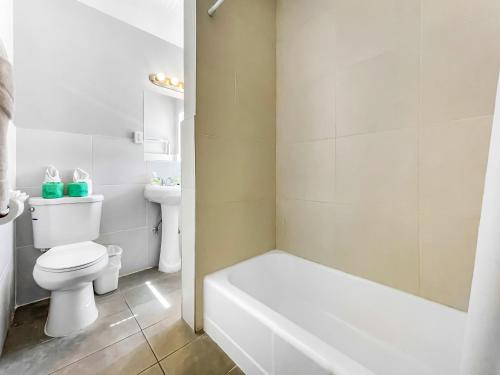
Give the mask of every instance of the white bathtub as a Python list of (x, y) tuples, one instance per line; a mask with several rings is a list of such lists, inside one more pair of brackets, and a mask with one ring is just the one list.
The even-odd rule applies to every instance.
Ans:
[(305, 260), (280, 251), (273, 251), (210, 275), (204, 280), (204, 329), (242, 369), (246, 374), (301, 375), (329, 374), (342, 375), (367, 374), (390, 375), (457, 375), (459, 366), (466, 314), (394, 289)]

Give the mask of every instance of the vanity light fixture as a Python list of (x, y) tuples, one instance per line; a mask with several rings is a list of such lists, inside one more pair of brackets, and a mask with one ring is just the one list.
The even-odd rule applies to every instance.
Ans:
[(180, 92), (184, 92), (184, 82), (180, 81), (177, 77), (168, 77), (165, 73), (159, 72), (160, 73), (150, 74), (148, 79), (154, 84), (161, 87), (173, 90)]

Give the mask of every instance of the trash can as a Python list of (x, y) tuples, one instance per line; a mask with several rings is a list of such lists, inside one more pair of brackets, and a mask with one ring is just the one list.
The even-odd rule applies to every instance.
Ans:
[(113, 245), (107, 246), (108, 255), (109, 259), (107, 267), (103, 270), (101, 274), (94, 282), (94, 289), (97, 294), (101, 295), (116, 290), (118, 286), (119, 271), (121, 267), (121, 258), (123, 251), (119, 246)]

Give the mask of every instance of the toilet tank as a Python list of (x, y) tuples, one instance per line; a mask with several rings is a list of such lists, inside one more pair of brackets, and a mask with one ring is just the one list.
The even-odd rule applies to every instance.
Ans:
[(54, 199), (46, 199), (38, 197), (30, 198), (29, 202), (31, 214), (34, 240), (34, 247), (41, 249), (51, 248), (56, 246), (85, 241), (90, 241), (98, 238), (99, 234), (103, 195), (91, 195), (84, 197), (66, 197)]

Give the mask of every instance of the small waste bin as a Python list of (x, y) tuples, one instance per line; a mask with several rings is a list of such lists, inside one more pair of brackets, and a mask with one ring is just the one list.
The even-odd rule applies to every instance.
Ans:
[(97, 294), (105, 294), (117, 289), (118, 285), (119, 271), (121, 267), (121, 258), (123, 251), (119, 246), (113, 245), (107, 246), (108, 255), (109, 259), (108, 264), (101, 274), (94, 282), (94, 289)]

